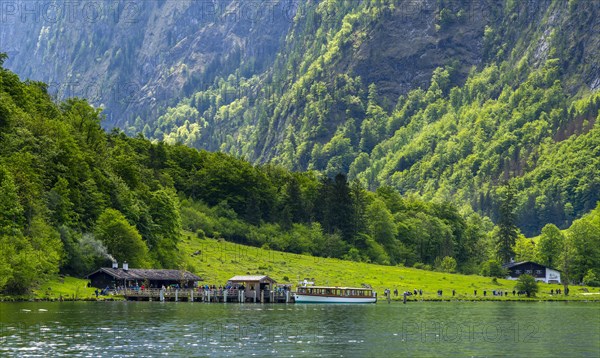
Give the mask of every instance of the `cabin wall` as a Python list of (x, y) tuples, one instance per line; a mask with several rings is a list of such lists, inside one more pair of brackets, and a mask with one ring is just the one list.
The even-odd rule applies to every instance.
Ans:
[(98, 288), (103, 289), (107, 287), (108, 286), (109, 288), (113, 288), (114, 284), (114, 278), (111, 276), (103, 272), (99, 272), (89, 277), (92, 286)]
[(546, 267), (537, 264), (531, 263), (527, 263), (512, 267), (509, 270), (510, 275), (512, 278), (516, 278), (523, 274), (527, 274), (533, 276), (537, 280), (546, 280)]
[(548, 283), (556, 283), (560, 284), (561, 282), (561, 276), (559, 271), (547, 268), (546, 271), (546, 278), (545, 282)]

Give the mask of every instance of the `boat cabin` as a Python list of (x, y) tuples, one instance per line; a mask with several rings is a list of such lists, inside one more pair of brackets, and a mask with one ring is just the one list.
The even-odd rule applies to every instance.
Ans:
[(373, 297), (373, 290), (366, 288), (336, 287), (315, 286), (301, 286), (297, 288), (297, 294), (302, 294), (315, 296), (338, 297)]

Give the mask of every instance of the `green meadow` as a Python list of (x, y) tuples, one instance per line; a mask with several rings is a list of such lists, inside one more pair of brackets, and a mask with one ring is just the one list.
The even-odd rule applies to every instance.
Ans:
[[(560, 301), (565, 300), (600, 301), (600, 288), (570, 285), (570, 296), (550, 294), (550, 290), (563, 289), (562, 285), (540, 283), (537, 297), (531, 298), (512, 296), (515, 281), (472, 275), (465, 275), (431, 271), (398, 266), (388, 266), (295, 254), (237, 244), (221, 240), (197, 238), (187, 232), (179, 246), (183, 252), (183, 259), (179, 269), (186, 269), (199, 275), (206, 284), (223, 285), (234, 275), (268, 275), (279, 283), (296, 285), (299, 281), (307, 278), (314, 281), (318, 285), (353, 286), (370, 285), (378, 292), (381, 300), (386, 287), (391, 290), (398, 289), (400, 295), (391, 299), (402, 300), (402, 291), (423, 290), (423, 296), (409, 296), (407, 300), (495, 300), (499, 301), (516, 300), (537, 300)], [(58, 277), (43, 284), (33, 292), (33, 296), (3, 297), (0, 300), (29, 299), (56, 300), (82, 300), (95, 299), (94, 288), (87, 288), (88, 280), (71, 277)], [(493, 289), (509, 292), (509, 296), (492, 296)], [(439, 289), (444, 293), (441, 297), (436, 294)], [(456, 295), (452, 297), (452, 290), (456, 290)], [(487, 291), (487, 295), (483, 297), (483, 291)], [(101, 295), (99, 299), (108, 299)], [(477, 289), (477, 297), (473, 294)]]
[(87, 287), (88, 280), (71, 277), (59, 277), (45, 283), (33, 292), (37, 298), (52, 300), (60, 300), (61, 298), (65, 300), (77, 300), (86, 299), (94, 297), (95, 299), (95, 292), (96, 288), (91, 288)]
[[(419, 299), (430, 300), (499, 300), (528, 299), (511, 295), (516, 281), (472, 275), (465, 275), (431, 271), (397, 266), (387, 266), (329, 258), (325, 258), (294, 254), (247, 246), (211, 239), (197, 239), (190, 234), (185, 236), (181, 246), (185, 253), (185, 264), (181, 267), (197, 273), (207, 284), (224, 285), (228, 279), (235, 275), (249, 275), (264, 274), (270, 276), (279, 283), (296, 285), (298, 281), (307, 278), (312, 279), (319, 285), (351, 286), (370, 285), (377, 290), (381, 298), (385, 289), (398, 289), (400, 300), (402, 291), (423, 290), (423, 297), (409, 297), (409, 300)], [(540, 283), (538, 296), (529, 300), (600, 300), (600, 288), (570, 286), (570, 293), (568, 297), (550, 294), (550, 290), (563, 289), (562, 285)], [(509, 296), (492, 296), (492, 290), (509, 291)], [(437, 295), (437, 290), (442, 290), (443, 294), (441, 298)], [(452, 290), (456, 290), (456, 296), (452, 297)], [(487, 291), (487, 297), (483, 296), (483, 290)], [(477, 289), (477, 296), (473, 295)]]

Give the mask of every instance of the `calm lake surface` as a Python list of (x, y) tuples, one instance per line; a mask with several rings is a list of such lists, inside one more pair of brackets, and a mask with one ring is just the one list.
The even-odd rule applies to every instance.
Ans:
[(33, 356), (131, 357), (180, 356), (186, 357), (209, 356), (277, 356), (412, 357), (448, 356), (469, 357), (513, 356), (526, 357), (600, 357), (600, 303), (530, 303), (508, 302), (399, 303), (368, 305), (286, 305), (181, 303), (165, 302), (50, 302), (45, 303), (0, 303), (0, 356)]

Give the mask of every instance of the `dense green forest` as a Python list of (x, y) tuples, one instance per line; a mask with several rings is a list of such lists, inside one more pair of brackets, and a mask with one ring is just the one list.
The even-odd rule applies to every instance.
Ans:
[[(278, 165), (255, 165), (227, 154), (199, 151), (180, 144), (153, 143), (142, 136), (129, 137), (117, 129), (107, 133), (101, 129), (102, 112), (81, 99), (71, 99), (58, 103), (53, 102), (44, 83), (20, 80), (13, 72), (0, 67), (0, 264), (0, 292), (23, 293), (58, 272), (83, 275), (113, 259), (130, 262), (131, 267), (180, 267), (178, 244), (183, 238), (182, 229), (204, 236), (285, 251), (385, 264), (414, 266), (429, 269), (498, 275), (498, 262), (508, 255), (521, 259), (534, 257), (546, 263), (563, 269), (572, 281), (594, 283), (600, 272), (600, 207), (575, 223), (564, 233), (552, 225), (546, 226), (536, 244), (522, 236), (515, 225), (516, 189), (510, 184), (502, 185), (500, 219), (497, 226), (465, 205), (443, 200), (425, 201), (415, 195), (402, 195), (393, 187), (381, 186), (375, 191), (367, 191), (358, 180), (348, 181), (344, 175), (327, 176), (315, 171), (291, 172)], [(7, 57), (0, 54), (0, 65)]]
[[(140, 133), (152, 140), (232, 154), (256, 164), (276, 164), (293, 171), (315, 170), (332, 178), (340, 172), (372, 191), (389, 185), (405, 196), (415, 195), (424, 201), (449, 201), (469, 206), (477, 213), (499, 223), (503, 188), (507, 182), (515, 189), (517, 227), (528, 236), (537, 236), (548, 222), (563, 230), (596, 206), (600, 191), (597, 121), (600, 83), (600, 2), (580, 0), (442, 0), (424, 1), (402, 0), (294, 0), (154, 1), (136, 9), (127, 1), (100, 0), (93, 4), (111, 10), (91, 22), (67, 16), (42, 13), (39, 22), (9, 14), (3, 26), (0, 51), (10, 53), (5, 65), (21, 76), (49, 83), (49, 93), (60, 101), (74, 94), (105, 110), (104, 129), (117, 127), (133, 138)], [(76, 3), (71, 10), (85, 13), (85, 3)]]
[[(476, 212), (498, 221), (499, 189), (508, 181), (517, 189), (516, 225), (527, 235), (537, 235), (549, 221), (563, 229), (595, 207), (600, 197), (600, 179), (596, 174), (600, 168), (597, 116), (600, 105), (597, 64), (600, 48), (597, 36), (599, 9), (597, 1), (482, 2), (480, 9), (475, 2), (438, 0), (433, 10), (424, 5), (408, 15), (406, 4), (398, 0), (305, 2), (301, 5), (283, 48), (270, 69), (250, 76), (241, 71), (222, 77), (154, 117), (141, 117), (125, 125), (124, 132), (200, 148), (223, 151), (260, 163), (276, 163), (292, 170), (316, 170), (331, 177), (341, 172), (372, 190), (389, 185), (403, 194), (414, 193), (426, 200), (456, 201), (469, 204)], [(419, 60), (394, 57), (397, 47), (416, 52), (428, 63), (441, 63), (421, 82), (408, 78), (408, 91), (402, 91), (402, 77), (418, 71)], [(433, 20), (435, 28), (422, 29), (423, 18)], [(414, 37), (402, 37), (408, 26), (414, 31)], [(428, 43), (437, 50), (426, 52)]]

